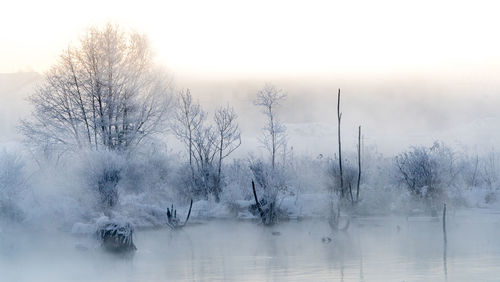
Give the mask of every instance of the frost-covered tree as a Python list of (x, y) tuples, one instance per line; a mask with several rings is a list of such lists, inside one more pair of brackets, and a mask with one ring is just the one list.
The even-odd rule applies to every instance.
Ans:
[(216, 133), (211, 125), (204, 125), (195, 132), (194, 139), (194, 144), (193, 159), (195, 160), (196, 168), (195, 178), (193, 180), (196, 188), (199, 192), (197, 193), (205, 196), (213, 195), (218, 202), (221, 190), (220, 183), (217, 177), (216, 167), (217, 147)]
[(192, 176), (194, 177), (195, 172), (193, 160), (194, 152), (194, 142), (195, 134), (200, 131), (206, 118), (206, 113), (201, 108), (200, 104), (193, 101), (193, 98), (188, 88), (186, 91), (179, 93), (177, 100), (175, 118), (172, 126), (172, 130), (175, 135), (185, 146), (187, 150), (189, 160), (189, 164)]
[(271, 160), (272, 168), (275, 169), (276, 158), (279, 151), (282, 147), (286, 145), (286, 140), (287, 138), (285, 125), (280, 121), (276, 111), (277, 109), (286, 98), (287, 94), (282, 90), (271, 84), (266, 84), (262, 89), (257, 92), (257, 96), (253, 103), (257, 106), (261, 107), (263, 113), (266, 117), (266, 123), (263, 129), (263, 136), (260, 141), (269, 152), (271, 156)]
[(43, 83), (29, 99), (34, 107), (31, 119), (22, 121), (21, 128), (27, 141), (34, 145), (44, 148), (50, 147), (65, 150), (91, 149), (126, 150), (140, 144), (145, 138), (163, 131), (169, 107), (170, 81), (162, 70), (155, 66), (150, 45), (145, 35), (134, 32), (126, 32), (116, 25), (108, 24), (102, 28), (90, 28), (81, 38), (77, 45), (68, 47), (61, 55), (59, 59), (45, 75)]
[(222, 191), (222, 164), (224, 159), (240, 146), (241, 142), (239, 127), (236, 121), (237, 116), (233, 109), (229, 106), (217, 109), (214, 116), (214, 125), (207, 124), (206, 114), (198, 103), (194, 102), (189, 90), (179, 94), (175, 121), (172, 127), (174, 133), (179, 140), (185, 145), (189, 160), (189, 166), (191, 173), (191, 189), (194, 194), (206, 197), (210, 194), (214, 196), (216, 201), (220, 201), (220, 195)]
[(221, 176), (221, 172), (223, 159), (227, 157), (238, 148), (241, 144), (241, 135), (237, 121), (236, 123), (237, 115), (232, 107), (226, 106), (218, 109), (215, 113), (214, 118), (215, 124), (215, 128), (218, 140), (217, 141), (217, 150), (219, 154), (218, 159), (218, 178), (220, 182)]

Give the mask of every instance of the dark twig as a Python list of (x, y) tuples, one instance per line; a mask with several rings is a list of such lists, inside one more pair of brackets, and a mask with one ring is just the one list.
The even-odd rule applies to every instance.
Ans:
[(193, 202), (192, 198), (191, 200), (189, 210), (185, 221), (183, 225), (184, 226), (186, 225), (189, 219), (191, 213)]
[(177, 213), (176, 208), (175, 210), (172, 203), (170, 210), (168, 207), (167, 210), (167, 226), (168, 226), (173, 229), (179, 229), (185, 226), (187, 223), (189, 219), (191, 213), (193, 202), (192, 198), (191, 200), (189, 210), (185, 221), (182, 225), (177, 218)]

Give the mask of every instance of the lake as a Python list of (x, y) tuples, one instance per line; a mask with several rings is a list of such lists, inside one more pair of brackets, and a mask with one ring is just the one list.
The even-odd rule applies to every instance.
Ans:
[(138, 249), (133, 255), (127, 256), (106, 253), (97, 248), (91, 239), (55, 231), (24, 231), (14, 228), (4, 228), (0, 235), (0, 281), (206, 281), (210, 280), (243, 281), (475, 281), (492, 281), (500, 279), (500, 215), (494, 210), (468, 209), (449, 214), (447, 220), (447, 243), (445, 249), (441, 218), (392, 216), (352, 218), (348, 231), (333, 233), (325, 220), (308, 220), (283, 222), (273, 227), (265, 227), (251, 221), (234, 221), (222, 220), (192, 221), (183, 230), (173, 231), (169, 229), (138, 230), (135, 235), (135, 243)]

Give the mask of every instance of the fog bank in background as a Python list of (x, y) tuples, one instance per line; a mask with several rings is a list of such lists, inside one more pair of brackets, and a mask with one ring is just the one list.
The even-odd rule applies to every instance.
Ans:
[[(177, 90), (189, 88), (192, 94), (212, 116), (216, 107), (229, 104), (235, 108), (242, 131), (242, 148), (236, 152), (238, 156), (244, 156), (251, 152), (261, 150), (258, 139), (265, 118), (252, 103), (256, 93), (266, 82), (271, 82), (288, 93), (288, 98), (281, 109), (280, 116), (287, 126), (289, 137), (288, 147), (293, 147), (295, 153), (332, 155), (335, 151), (336, 137), (336, 93), (341, 87), (342, 95), (342, 127), (344, 147), (348, 150), (355, 150), (358, 124), (363, 127), (364, 148), (377, 148), (380, 153), (392, 155), (412, 145), (427, 145), (438, 139), (458, 148), (465, 146), (471, 151), (485, 152), (491, 150), (500, 136), (500, 114), (497, 108), (500, 103), (500, 83), (493, 78), (466, 75), (449, 77), (414, 75), (380, 75), (360, 77), (341, 75), (329, 77), (283, 77), (279, 78), (249, 77), (231, 77), (205, 78), (174, 75), (174, 83)], [(32, 73), (0, 74), (0, 140), (2, 147), (11, 146), (22, 140), (16, 130), (19, 119), (27, 116), (31, 108), (26, 99), (41, 81), (43, 75)], [(180, 149), (172, 136), (167, 136), (166, 141), (175, 152)]]

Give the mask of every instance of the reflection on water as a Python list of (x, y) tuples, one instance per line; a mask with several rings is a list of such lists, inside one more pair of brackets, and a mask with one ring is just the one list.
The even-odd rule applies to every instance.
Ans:
[[(167, 281), (217, 280), (240, 281), (324, 281), (331, 280), (356, 281), (460, 281), (495, 280), (500, 272), (500, 215), (476, 210), (468, 210), (447, 218), (447, 244), (443, 242), (442, 221), (429, 218), (384, 217), (355, 218), (347, 232), (332, 234), (326, 221), (285, 222), (270, 229), (251, 222), (212, 221), (191, 225), (182, 230), (174, 232), (168, 229), (138, 231), (135, 238), (138, 251), (132, 257), (119, 257), (90, 248), (86, 239), (62, 234), (55, 236), (49, 233), (23, 232), (5, 230), (0, 236), (0, 270), (2, 281)], [(331, 242), (321, 239), (331, 237)]]

